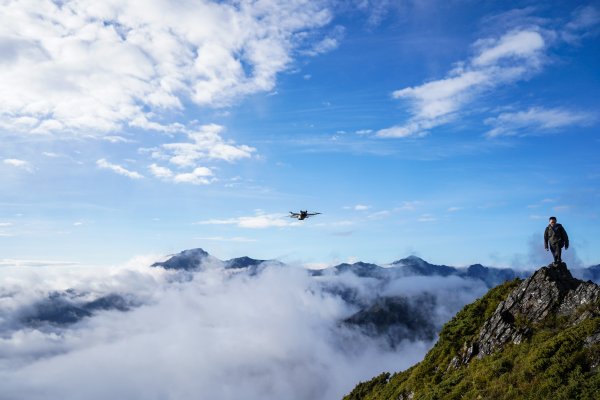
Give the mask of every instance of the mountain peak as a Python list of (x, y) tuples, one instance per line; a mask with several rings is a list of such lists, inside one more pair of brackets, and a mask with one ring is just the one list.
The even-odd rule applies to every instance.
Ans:
[(151, 265), (151, 267), (161, 267), (165, 269), (186, 270), (193, 270), (198, 268), (202, 262), (202, 261), (211, 256), (201, 248), (185, 250), (172, 256), (164, 262), (157, 262)]
[(444, 265), (437, 265), (431, 264), (421, 258), (414, 255), (411, 255), (405, 258), (395, 261), (391, 264), (394, 267), (400, 268), (404, 274), (411, 275), (421, 275), (428, 276), (432, 275), (449, 276), (458, 272), (455, 268)]
[(232, 269), (240, 269), (250, 267), (255, 267), (266, 261), (262, 260), (254, 259), (246, 256), (242, 256), (244, 257), (235, 258), (225, 261), (225, 268)]
[(409, 256), (399, 260), (393, 262), (392, 264), (416, 264), (414, 263), (421, 264), (428, 263), (423, 259), (415, 255), (409, 255)]

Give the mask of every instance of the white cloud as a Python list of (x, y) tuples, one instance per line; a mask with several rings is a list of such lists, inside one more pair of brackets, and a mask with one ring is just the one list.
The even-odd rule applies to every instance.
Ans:
[(25, 133), (101, 133), (114, 132), (127, 125), (160, 130), (174, 130), (179, 126), (160, 121), (165, 111), (182, 110), (186, 102), (213, 107), (226, 106), (249, 94), (272, 91), (278, 74), (287, 69), (303, 46), (325, 52), (336, 46), (331, 40), (322, 41), (316, 31), (329, 23), (332, 17), (325, 1), (283, 0), (232, 3), (203, 0), (175, 4), (161, 0), (119, 2), (115, 0), (99, 2), (88, 0), (59, 2), (47, 0), (34, 0), (27, 2), (12, 1), (4, 4), (0, 18), (0, 47), (4, 56), (0, 68), (0, 128)]
[(394, 210), (401, 211), (414, 211), (419, 207), (423, 205), (423, 202), (418, 200), (414, 200), (416, 201), (403, 201), (401, 205)]
[(486, 66), (495, 64), (502, 60), (513, 59), (529, 59), (535, 64), (539, 59), (539, 52), (543, 50), (545, 46), (544, 40), (538, 32), (532, 31), (516, 31), (508, 34), (497, 40), (484, 40), (475, 44), (475, 46), (482, 46), (482, 51), (472, 61), (473, 66)]
[(371, 206), (362, 204), (358, 204), (354, 206), (345, 206), (344, 209), (359, 211), (365, 211), (371, 208)]
[(433, 222), (437, 221), (437, 218), (431, 214), (422, 214), (418, 219), (419, 222)]
[(107, 169), (112, 171), (116, 173), (127, 177), (133, 179), (141, 179), (144, 177), (137, 172), (128, 170), (120, 165), (113, 164), (104, 159), (99, 159), (96, 163), (97, 166), (102, 169)]
[(133, 141), (129, 139), (125, 138), (121, 136), (113, 135), (107, 135), (109, 136), (104, 136), (103, 139), (110, 142), (111, 143), (132, 143)]
[(598, 8), (591, 6), (585, 6), (577, 8), (573, 13), (571, 21), (567, 24), (561, 33), (562, 39), (569, 43), (578, 44), (584, 37), (597, 36), (600, 32), (600, 11)]
[(261, 212), (257, 212), (255, 216), (249, 216), (225, 219), (213, 219), (195, 223), (201, 225), (235, 225), (241, 228), (260, 229), (275, 227), (285, 227), (298, 225), (298, 222), (290, 222), (286, 214), (269, 214)]
[(448, 122), (469, 102), (477, 95), (484, 91), (492, 89), (497, 86), (523, 79), (539, 69), (543, 60), (546, 44), (542, 34), (535, 30), (519, 30), (509, 32), (499, 38), (480, 40), (475, 43), (476, 54), (469, 61), (460, 63), (443, 79), (431, 81), (419, 86), (404, 88), (393, 92), (393, 98), (406, 100), (411, 106), (412, 116), (406, 123), (377, 131), (378, 137), (393, 137), (400, 138), (424, 136), (428, 130)]
[(156, 164), (152, 164), (148, 167), (153, 176), (158, 177), (156, 178), (167, 179), (173, 177), (173, 172), (168, 168), (159, 166)]
[[(432, 342), (410, 341), (400, 342), (395, 349), (382, 346), (382, 342), (350, 329), (340, 321), (358, 311), (326, 287), (327, 283), (355, 292), (364, 300), (370, 301), (381, 293), (373, 288), (372, 281), (347, 274), (337, 277), (314, 279), (302, 268), (268, 267), (258, 275), (232, 274), (216, 262), (207, 263), (203, 271), (195, 273), (196, 279), (182, 279), (176, 272), (147, 267), (156, 259), (140, 258), (129, 265), (110, 268), (53, 265), (50, 269), (8, 266), (0, 271), (4, 296), (0, 305), (2, 338), (0, 342), (2, 395), (15, 400), (58, 399), (141, 399), (156, 396), (183, 400), (201, 397), (215, 399), (339, 399), (357, 384), (383, 371), (407, 368), (421, 359), (431, 346)], [(129, 293), (144, 305), (126, 312), (102, 311), (73, 325), (34, 329), (17, 324), (19, 313), (53, 293), (58, 294), (67, 289), (72, 289), (90, 299), (112, 293)], [(436, 298), (432, 318), (447, 319), (464, 304), (483, 294), (483, 285), (457, 279), (412, 277), (385, 283), (385, 295), (393, 296), (408, 292), (411, 296), (430, 291)]]
[(370, 214), (369, 214), (368, 218), (373, 219), (379, 219), (386, 218), (392, 215), (392, 212), (388, 210), (383, 210)]
[(345, 28), (342, 26), (336, 26), (328, 36), (313, 45), (311, 49), (303, 51), (303, 53), (312, 56), (316, 56), (320, 54), (329, 52), (336, 49), (339, 45), (342, 40), (345, 33)]
[(198, 185), (202, 185), (209, 184), (214, 180), (210, 178), (214, 175), (209, 168), (203, 167), (196, 167), (193, 171), (186, 173), (181, 173), (174, 175), (173, 180), (176, 183), (188, 183)]
[(226, 161), (231, 163), (246, 158), (251, 158), (256, 149), (246, 145), (237, 145), (232, 141), (224, 141), (221, 135), (225, 128), (223, 126), (214, 124), (200, 126), (197, 130), (185, 133), (189, 141), (163, 144), (158, 148), (150, 150), (154, 158), (166, 160), (179, 167), (188, 167), (195, 166), (199, 160), (219, 160)]
[(572, 126), (584, 126), (592, 124), (596, 119), (595, 115), (591, 113), (571, 111), (566, 109), (556, 108), (547, 109), (539, 107), (532, 107), (525, 111), (514, 112), (510, 113), (503, 113), (494, 118), (490, 118), (485, 121), (486, 124), (494, 127), (486, 133), (486, 136), (491, 138), (501, 136), (512, 136), (517, 135), (521, 136), (551, 132), (555, 132), (560, 128)]
[(4, 159), (3, 162), (4, 164), (17, 168), (23, 169), (30, 172), (33, 170), (32, 165), (27, 161), (19, 159), (15, 159), (12, 158), (8, 159)]

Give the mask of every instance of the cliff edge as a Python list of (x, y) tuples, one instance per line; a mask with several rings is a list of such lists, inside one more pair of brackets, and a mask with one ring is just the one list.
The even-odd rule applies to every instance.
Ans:
[(600, 387), (600, 286), (574, 278), (564, 263), (557, 266), (551, 265), (540, 268), (525, 280), (516, 279), (491, 289), (484, 297), (467, 306), (444, 326), (435, 345), (420, 363), (403, 372), (392, 374), (386, 373), (357, 385), (345, 400), (368, 399), (513, 399), (518, 398), (541, 399), (597, 399)]

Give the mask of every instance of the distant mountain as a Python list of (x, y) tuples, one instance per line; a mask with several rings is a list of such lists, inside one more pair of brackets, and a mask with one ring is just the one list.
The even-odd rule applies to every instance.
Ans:
[(165, 269), (178, 270), (186, 270), (186, 271), (198, 269), (202, 263), (211, 257), (207, 252), (200, 248), (185, 250), (177, 254), (171, 256), (170, 258), (163, 262), (157, 262), (151, 265), (151, 267), (161, 267)]
[(457, 274), (457, 270), (456, 268), (443, 265), (437, 265), (431, 264), (416, 256), (409, 256), (409, 257), (392, 262), (391, 266), (397, 268), (407, 275), (432, 276), (432, 275), (443, 276), (447, 276)]
[(490, 288), (509, 280), (512, 280), (518, 277), (524, 277), (530, 274), (530, 272), (523, 272), (519, 273), (509, 268), (496, 268), (486, 267), (480, 264), (475, 264), (463, 269), (457, 270), (457, 275), (473, 279), (478, 279), (486, 283), (486, 285)]
[[(344, 263), (322, 270), (307, 270), (317, 281), (323, 291), (339, 297), (349, 305), (357, 309), (356, 313), (339, 322), (369, 335), (382, 338), (392, 347), (403, 340), (430, 340), (440, 328), (439, 323), (430, 312), (436, 304), (436, 298), (424, 293), (407, 296), (401, 295), (376, 295), (398, 279), (409, 276), (453, 276), (481, 281), (489, 288), (520, 276), (526, 276), (526, 272), (488, 267), (477, 264), (464, 268), (431, 264), (416, 256), (410, 256), (385, 266), (364, 262)], [(54, 292), (20, 310), (18, 323), (33, 327), (71, 325), (104, 310), (111, 310), (125, 312), (142, 304), (127, 293), (90, 294), (78, 292), (72, 289), (62, 292)], [(221, 268), (234, 274), (258, 275), (266, 268), (274, 266), (285, 267), (284, 263), (274, 260), (264, 260), (242, 257), (222, 261), (200, 248), (195, 248), (171, 255), (164, 261), (152, 263), (151, 268), (163, 268), (176, 273), (167, 279), (178, 283), (191, 280), (209, 266), (213, 268)], [(352, 274), (361, 279), (370, 279), (368, 286), (373, 293), (366, 294), (350, 281), (336, 278), (344, 274)], [(578, 275), (597, 281), (600, 276), (600, 265), (578, 271)]]
[(600, 265), (595, 265), (582, 270), (582, 275), (583, 279), (587, 280), (591, 280), (599, 284), (600, 280)]
[(127, 311), (138, 305), (136, 301), (126, 296), (114, 293), (102, 296), (90, 301), (84, 299), (84, 295), (73, 290), (73, 288), (63, 292), (52, 292), (45, 298), (36, 302), (21, 313), (20, 322), (25, 325), (38, 327), (46, 324), (53, 325), (66, 325), (75, 323), (86, 317), (90, 317), (98, 311), (109, 310)]
[(411, 256), (395, 261), (385, 267), (370, 263), (358, 262), (351, 264), (345, 263), (321, 270), (311, 270), (312, 276), (335, 275), (345, 273), (352, 273), (360, 277), (367, 278), (373, 278), (383, 280), (396, 279), (409, 276), (439, 276), (444, 277), (455, 276), (483, 281), (489, 288), (502, 283), (507, 280), (511, 280), (517, 277), (527, 277), (532, 271), (518, 271), (508, 268), (500, 268), (486, 267), (480, 264), (475, 264), (465, 268), (461, 268), (444, 265), (438, 265), (432, 264), (416, 256)]
[(407, 370), (393, 375), (385, 372), (369, 381), (358, 384), (344, 400), (431, 399), (567, 399), (597, 399), (600, 392), (600, 286), (574, 278), (564, 263), (557, 267), (543, 267), (525, 280), (515, 279), (490, 290), (484, 297), (467, 306), (442, 328), (438, 341), (421, 362)]
[(222, 261), (212, 256), (200, 247), (195, 249), (185, 250), (179, 253), (173, 255), (164, 262), (157, 262), (151, 265), (151, 267), (161, 267), (168, 270), (174, 270), (195, 271), (199, 269), (206, 263), (211, 263), (217, 266), (221, 266), (226, 269), (239, 270), (246, 269), (250, 269), (256, 272), (256, 268), (263, 263), (282, 264), (276, 261), (254, 259), (246, 256)]
[(385, 279), (389, 277), (389, 271), (382, 267), (375, 264), (366, 263), (362, 262), (357, 262), (352, 264), (344, 263), (331, 267), (335, 274), (347, 273), (348, 272), (352, 273), (359, 277), (368, 277), (381, 279)]
[(267, 260), (259, 260), (244, 256), (245, 257), (235, 258), (225, 261), (225, 268), (232, 269), (241, 269), (251, 267), (255, 267), (261, 264)]
[(438, 330), (431, 317), (436, 305), (436, 298), (430, 294), (424, 293), (414, 298), (402, 297), (386, 297), (378, 298), (374, 303), (344, 320), (345, 324), (358, 327), (362, 332), (370, 336), (384, 337), (392, 348), (403, 340), (433, 340)]

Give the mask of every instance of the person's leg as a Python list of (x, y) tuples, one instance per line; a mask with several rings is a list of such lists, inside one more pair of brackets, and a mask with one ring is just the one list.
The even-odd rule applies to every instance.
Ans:
[(550, 244), (550, 250), (553, 256), (554, 262), (554, 264), (557, 264), (559, 259), (560, 259), (560, 255), (558, 252), (560, 251), (560, 247), (556, 245)]
[(561, 255), (562, 251), (562, 246), (558, 245), (556, 247), (556, 261), (559, 265), (562, 261)]

